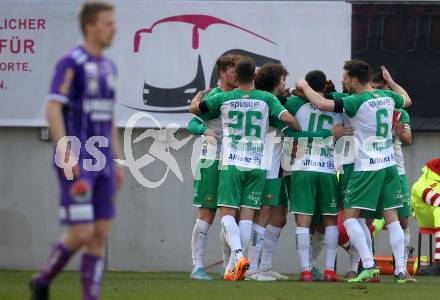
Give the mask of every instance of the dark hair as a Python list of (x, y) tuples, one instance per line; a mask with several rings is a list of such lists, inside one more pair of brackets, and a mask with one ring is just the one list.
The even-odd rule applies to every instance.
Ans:
[(237, 62), (235, 66), (235, 68), (237, 75), (237, 81), (240, 83), (247, 83), (251, 82), (255, 73), (256, 65), (255, 61), (251, 58), (246, 56), (242, 56)]
[(79, 15), (79, 19), (81, 30), (84, 36), (86, 34), (85, 29), (86, 25), (90, 24), (94, 24), (96, 22), (98, 13), (102, 12), (103, 11), (111, 11), (114, 9), (112, 4), (106, 2), (102, 2), (95, 1), (91, 2), (87, 2), (81, 7)]
[(372, 75), (371, 80), (372, 82), (379, 83), (385, 83), (385, 81), (383, 77), (383, 75), (381, 71), (378, 72)]
[(344, 70), (346, 70), (349, 76), (357, 78), (361, 84), (365, 84), (369, 82), (371, 78), (371, 69), (367, 62), (360, 60), (354, 59), (352, 60), (346, 61), (344, 65)]
[(215, 64), (215, 67), (217, 71), (218, 76), (220, 76), (220, 71), (225, 71), (229, 68), (227, 67), (235, 67), (235, 65), (240, 56), (232, 53), (228, 53), (223, 55), (218, 58)]
[(307, 73), (305, 79), (311, 88), (317, 92), (324, 92), (326, 87), (326, 77), (325, 73), (319, 70), (314, 70)]
[(255, 81), (255, 88), (259, 90), (267, 91), (268, 92), (272, 92), (277, 85), (279, 85), (281, 77), (284, 77), (288, 75), (288, 72), (283, 65), (275, 63), (268, 62), (268, 63), (263, 64), (263, 66), (257, 71)]

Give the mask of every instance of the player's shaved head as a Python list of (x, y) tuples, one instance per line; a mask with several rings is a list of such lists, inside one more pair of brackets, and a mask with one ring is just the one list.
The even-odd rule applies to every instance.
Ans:
[(255, 79), (255, 85), (256, 89), (265, 91), (272, 92), (276, 86), (278, 86), (282, 77), (286, 77), (288, 74), (288, 72), (283, 65), (269, 62), (270, 63), (266, 63), (257, 71)]
[(251, 58), (246, 56), (242, 56), (237, 62), (235, 68), (237, 76), (237, 81), (240, 83), (244, 84), (252, 82), (255, 74), (256, 65), (255, 61)]
[(361, 84), (366, 84), (371, 81), (371, 76), (372, 72), (370, 67), (369, 64), (364, 61), (355, 59), (347, 61), (346, 61), (344, 65), (344, 69), (347, 73), (348, 76), (352, 78), (356, 78), (359, 82)]
[(114, 8), (112, 4), (106, 2), (96, 1), (89, 1), (91, 2), (87, 2), (81, 7), (79, 15), (79, 19), (81, 30), (84, 36), (86, 35), (86, 26), (90, 24), (95, 24), (99, 13), (105, 11), (113, 11)]
[(319, 92), (323, 93), (325, 91), (326, 85), (326, 77), (325, 73), (319, 70), (314, 70), (307, 73), (305, 79), (309, 85), (312, 89), (319, 93)]

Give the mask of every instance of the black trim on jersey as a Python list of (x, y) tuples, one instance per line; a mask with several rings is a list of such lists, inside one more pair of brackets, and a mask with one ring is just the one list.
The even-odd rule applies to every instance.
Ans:
[(209, 112), (209, 109), (207, 105), (206, 101), (201, 101), (199, 104), (199, 108), (202, 113), (206, 113)]
[(335, 100), (332, 94), (330, 93), (324, 93), (324, 97), (327, 99)]
[(285, 105), (285, 104), (287, 101), (287, 97), (283, 96), (279, 96), (277, 97), (280, 102), (284, 107)]
[(334, 112), (337, 113), (342, 113), (343, 111), (343, 101), (339, 99), (337, 100), (333, 100), (334, 102)]

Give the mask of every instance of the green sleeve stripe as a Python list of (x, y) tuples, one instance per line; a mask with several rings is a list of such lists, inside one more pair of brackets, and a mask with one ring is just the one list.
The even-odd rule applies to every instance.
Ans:
[(344, 111), (348, 117), (352, 118), (356, 115), (364, 101), (363, 97), (360, 95), (352, 95), (342, 98), (342, 99)]
[(295, 96), (293, 96), (288, 98), (286, 103), (285, 105), (288, 110), (292, 115), (296, 115), (296, 114), (301, 107), (306, 103), (304, 100), (299, 97)]

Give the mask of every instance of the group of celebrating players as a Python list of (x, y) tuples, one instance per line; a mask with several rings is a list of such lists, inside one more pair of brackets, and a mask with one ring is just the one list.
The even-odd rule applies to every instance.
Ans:
[[(401, 146), (412, 142), (409, 116), (403, 108), (412, 104), (408, 93), (394, 81), (384, 65), (373, 77), (370, 66), (362, 60), (346, 61), (343, 68), (343, 92), (336, 92), (333, 84), (321, 70), (310, 71), (303, 80), (297, 80), (295, 88), (286, 88), (287, 71), (283, 65), (269, 62), (257, 70), (255, 63), (251, 58), (230, 53), (217, 58), (216, 67), (220, 79), (217, 87), (199, 92), (191, 102), (190, 111), (196, 115), (188, 124), (188, 132), (204, 138), (194, 182), (193, 204), (199, 208), (191, 242), (193, 265), (190, 279), (209, 280), (213, 278), (205, 272), (204, 259), (208, 230), (214, 219), (217, 207), (220, 213), (222, 229), (220, 239), (223, 256), (224, 280), (257, 280), (264, 281), (287, 280), (289, 277), (272, 270), (272, 258), (289, 211), (295, 215), (297, 248), (301, 268), (300, 281), (323, 280), (329, 282), (341, 281), (334, 270), (338, 243), (350, 252), (350, 267), (345, 277), (348, 282), (376, 282), (380, 280), (379, 271), (374, 261), (370, 227), (375, 218), (388, 229), (390, 243), (395, 261), (394, 276), (396, 283), (416, 282), (406, 270), (410, 237), (408, 223), (410, 214), (408, 185)], [(315, 264), (324, 243), (326, 256), (323, 276)], [(358, 271), (360, 260), (363, 267)]]
[[(405, 90), (395, 83), (385, 67), (372, 78), (369, 64), (353, 59), (344, 63), (343, 93), (335, 92), (322, 71), (310, 71), (304, 80), (296, 81), (296, 89), (286, 89), (285, 79), (289, 72), (280, 64), (267, 63), (256, 72), (255, 62), (250, 58), (228, 53), (217, 60), (216, 65), (220, 79), (218, 87), (198, 93), (191, 102), (190, 111), (197, 115), (189, 122), (188, 129), (192, 134), (204, 136), (204, 140), (194, 183), (194, 203), (199, 209), (192, 237), (193, 279), (213, 279), (205, 272), (204, 259), (208, 230), (219, 208), (222, 227), (220, 239), (223, 256), (223, 280), (288, 280), (287, 276), (272, 270), (272, 257), (286, 221), (287, 210), (295, 214), (297, 246), (301, 265), (301, 281), (311, 281), (318, 278), (331, 282), (340, 281), (334, 270), (338, 242), (350, 252), (350, 269), (347, 275), (350, 282), (378, 281), (379, 272), (374, 262), (368, 220), (384, 218), (395, 260), (395, 281), (399, 283), (414, 281), (405, 269), (409, 242), (408, 219), (410, 214), (408, 188), (400, 144), (410, 144), (412, 139), (408, 114), (400, 108), (410, 106), (411, 101)], [(75, 47), (58, 61), (51, 84), (46, 112), (55, 154), (56, 172), (61, 190), (60, 219), (68, 228), (53, 246), (43, 269), (30, 280), (31, 298), (35, 300), (48, 300), (51, 283), (76, 253), (82, 250), (81, 265), (82, 300), (95, 300), (99, 298), (106, 242), (115, 212), (114, 195), (123, 182), (122, 168), (112, 160), (122, 157), (113, 118), (116, 69), (114, 63), (103, 55), (103, 50), (111, 45), (116, 30), (113, 6), (103, 2), (87, 2), (81, 8), (79, 19), (84, 39), (83, 44)], [(108, 162), (101, 170), (90, 170), (90, 162), (94, 157), (84, 146), (97, 137), (104, 137), (109, 144), (101, 150)], [(314, 265), (324, 243), (327, 261), (323, 277)], [(421, 198), (436, 202), (439, 196), (429, 189)], [(71, 136), (83, 146), (76, 148), (66, 141)], [(61, 161), (68, 162), (75, 161), (71, 168), (58, 166)], [(364, 269), (357, 273), (360, 260)], [(247, 249), (249, 259), (244, 256)]]

